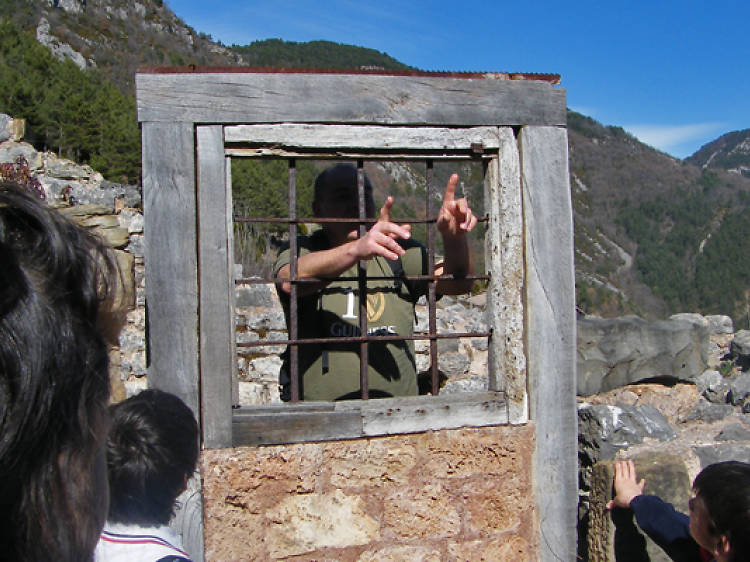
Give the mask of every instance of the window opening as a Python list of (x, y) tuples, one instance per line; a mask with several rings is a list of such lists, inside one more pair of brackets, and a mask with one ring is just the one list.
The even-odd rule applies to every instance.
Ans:
[[(353, 222), (358, 220), (310, 216), (311, 196), (309, 186), (297, 181), (300, 174), (305, 178), (301, 181), (311, 184), (316, 173), (336, 162), (293, 158), (283, 160), (234, 158), (242, 163), (252, 162), (262, 173), (246, 174), (241, 165), (232, 164), (234, 199), (235, 251), (244, 267), (248, 268), (248, 252), (254, 253), (257, 262), (251, 267), (252, 277), (243, 274), (234, 282), (238, 285), (268, 284), (275, 280), (271, 266), (281, 244), (281, 231), (286, 224), (290, 254), (290, 292), (286, 340), (270, 333), (256, 341), (236, 341), (238, 350), (288, 346), (290, 374), (290, 403), (296, 403), (304, 397), (298, 378), (300, 346), (348, 343), (359, 346), (360, 370), (360, 398), (370, 398), (368, 375), (370, 344), (375, 341), (395, 341), (414, 340), (420, 351), (427, 351), (427, 369), (420, 369), (424, 354), (418, 352), (415, 357), (417, 375), (422, 374), (420, 381), (421, 393), (439, 394), (441, 385), (449, 378), (442, 375), (439, 365), (438, 341), (443, 340), (483, 340), (485, 350), (492, 331), (486, 325), (461, 332), (438, 326), (436, 285), (438, 280), (434, 275), (437, 246), (435, 235), (436, 217), (436, 199), (441, 200), (444, 187), (436, 177), (436, 165), (431, 158), (421, 163), (424, 186), (424, 214), (420, 217), (416, 209), (398, 208), (404, 216), (394, 213), (393, 222), (413, 225), (414, 238), (425, 242), (427, 258), (427, 275), (404, 275), (406, 281), (426, 283), (426, 326), (418, 322), (413, 335), (368, 335), (367, 306), (368, 282), (393, 279), (393, 275), (380, 277), (367, 276), (367, 261), (357, 263), (357, 275), (353, 277), (338, 276), (338, 280), (357, 281), (357, 291), (361, 296), (358, 312), (359, 334), (339, 337), (300, 338), (298, 330), (299, 312), (297, 302), (299, 287), (321, 279), (297, 279), (298, 235), (310, 232), (310, 223)], [(275, 216), (259, 216), (253, 202), (243, 198), (236, 182), (256, 182), (250, 189), (260, 186), (269, 193), (263, 179), (264, 174), (280, 174), (281, 163), (286, 170), (286, 211), (273, 204), (262, 206), (260, 212), (269, 212)], [(484, 214), (483, 197), (477, 197), (476, 180), (478, 175), (483, 180), (484, 171), (482, 162), (473, 161), (461, 170), (461, 175), (474, 180), (473, 194), (459, 193), (456, 197), (467, 195), (480, 224), (470, 236), (474, 243), (475, 271), (482, 272), (484, 268), (482, 232), (488, 220)], [(365, 161), (356, 159), (359, 235), (364, 236), (368, 227), (378, 219), (368, 219), (365, 201)], [(458, 164), (454, 161), (438, 163), (440, 179), (449, 175), (447, 171), (455, 169)], [(465, 278), (487, 284), (489, 274), (473, 274)], [(345, 316), (355, 316), (353, 292), (350, 306)], [(272, 228), (260, 229), (256, 226), (264, 223)], [(261, 401), (266, 403), (275, 401), (272, 397)], [(416, 164), (408, 163), (412, 170)], [(484, 190), (480, 180), (479, 189)]]

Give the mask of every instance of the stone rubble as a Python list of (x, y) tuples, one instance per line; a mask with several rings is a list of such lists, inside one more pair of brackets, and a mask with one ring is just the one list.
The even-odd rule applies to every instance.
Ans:
[(126, 185), (109, 182), (89, 166), (80, 165), (49, 152), (40, 152), (22, 140), (24, 132), (24, 121), (0, 113), (0, 164), (18, 165), (21, 157), (43, 189), (47, 203), (76, 222), (94, 232), (113, 248), (122, 274), (122, 285), (116, 299), (125, 305), (127, 312), (126, 321), (120, 335), (119, 346), (110, 352), (110, 377), (112, 384), (112, 400), (121, 400), (146, 387), (145, 296), (143, 254), (143, 223), (140, 186)]

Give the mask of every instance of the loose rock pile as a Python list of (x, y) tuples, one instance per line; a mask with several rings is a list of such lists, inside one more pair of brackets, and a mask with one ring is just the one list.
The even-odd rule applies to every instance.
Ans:
[[(750, 350), (746, 345), (750, 330), (740, 330), (735, 335), (729, 317), (682, 314), (665, 321), (649, 323), (631, 317), (611, 320), (579, 319), (579, 391), (596, 387), (591, 381), (605, 381), (598, 388), (608, 388), (607, 382), (619, 377), (621, 385), (598, 393), (579, 396), (579, 466), (580, 470), (579, 555), (588, 560), (626, 559), (622, 552), (615, 553), (614, 528), (618, 523), (618, 543), (622, 545), (624, 529), (633, 534), (628, 544), (640, 544), (652, 560), (669, 560), (657, 546), (642, 538), (633, 524), (621, 521), (623, 514), (605, 512), (603, 506), (612, 495), (612, 461), (621, 458), (634, 458), (639, 475), (647, 479), (646, 490), (674, 503), (677, 509), (686, 513), (691, 481), (701, 469), (711, 463), (726, 460), (750, 461), (750, 374), (747, 369)], [(597, 354), (592, 350), (598, 350), (599, 372), (592, 378), (591, 358)], [(655, 333), (661, 334), (655, 346), (649, 338)]]

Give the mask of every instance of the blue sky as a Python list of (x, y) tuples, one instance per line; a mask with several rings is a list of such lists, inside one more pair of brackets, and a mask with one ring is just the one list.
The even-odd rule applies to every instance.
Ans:
[(682, 1), (660, 0), (623, 2), (503, 0), (490, 1), (406, 0), (263, 0), (165, 0), (170, 8), (191, 27), (227, 44), (248, 44), (256, 40), (279, 38), (289, 41), (327, 40), (372, 48), (386, 53), (404, 63), (426, 70), (537, 72), (561, 74), (569, 107), (606, 125), (620, 125), (646, 143), (679, 158), (687, 157), (706, 143), (727, 132), (750, 128), (750, 1)]

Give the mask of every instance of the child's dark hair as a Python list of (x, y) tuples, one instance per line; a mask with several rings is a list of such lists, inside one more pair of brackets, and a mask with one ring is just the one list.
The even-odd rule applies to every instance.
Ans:
[(146, 526), (166, 525), (174, 513), (176, 497), (185, 489), (186, 480), (194, 473), (198, 457), (198, 426), (192, 411), (175, 395), (150, 388), (110, 408), (112, 424), (107, 444), (107, 460), (110, 495), (109, 521)]
[(723, 535), (728, 538), (733, 560), (750, 560), (750, 554), (750, 499), (750, 464), (737, 461), (726, 461), (709, 465), (698, 474), (693, 485), (694, 490), (702, 499), (705, 505), (713, 527), (711, 534), (717, 537)]
[(88, 560), (92, 556), (106, 513), (106, 483), (103, 460), (103, 445), (108, 426), (106, 411), (109, 394), (108, 351), (103, 328), (116, 269), (107, 249), (97, 238), (69, 221), (12, 181), (0, 181), (0, 506), (0, 553), (12, 560)]

